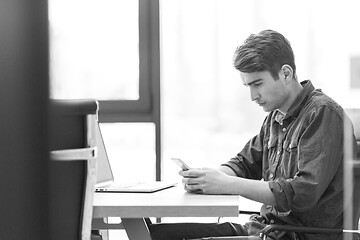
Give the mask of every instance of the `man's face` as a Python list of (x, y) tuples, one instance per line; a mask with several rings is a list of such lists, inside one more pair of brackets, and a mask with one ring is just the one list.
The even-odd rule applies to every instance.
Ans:
[(244, 85), (249, 87), (250, 89), (251, 100), (256, 102), (258, 104), (263, 108), (265, 112), (269, 112), (278, 109), (283, 112), (288, 111), (283, 107), (287, 106), (287, 102), (289, 99), (289, 93), (284, 80), (280, 73), (279, 75), (279, 79), (275, 80), (272, 76), (269, 71), (261, 71), (263, 72), (244, 73), (240, 72), (241, 77)]

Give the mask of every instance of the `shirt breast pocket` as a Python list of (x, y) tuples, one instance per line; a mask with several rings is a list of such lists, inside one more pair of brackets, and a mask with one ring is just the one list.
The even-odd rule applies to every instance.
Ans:
[(286, 139), (283, 143), (283, 154), (282, 158), (281, 171), (284, 176), (289, 177), (294, 177), (298, 170), (299, 152), (299, 148), (297, 139)]
[(290, 153), (295, 153), (293, 152), (297, 153), (298, 151), (298, 143), (297, 139), (285, 139), (285, 141), (283, 143), (283, 149)]
[(270, 138), (267, 142), (268, 159), (271, 161), (274, 161), (277, 151), (277, 139), (275, 138)]
[(263, 162), (263, 175), (265, 180), (271, 180), (274, 178), (274, 174), (276, 169), (278, 154), (278, 147), (277, 139), (275, 138), (271, 138), (267, 140), (267, 148), (266, 150), (267, 152), (268, 153), (263, 156), (264, 157)]

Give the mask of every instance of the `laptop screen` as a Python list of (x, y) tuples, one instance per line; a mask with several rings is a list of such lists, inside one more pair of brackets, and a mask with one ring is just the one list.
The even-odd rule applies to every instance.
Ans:
[(96, 123), (96, 133), (97, 151), (98, 149), (97, 156), (97, 179), (96, 184), (98, 185), (99, 184), (108, 182), (112, 182), (114, 179), (110, 164), (106, 150), (100, 127), (100, 123)]

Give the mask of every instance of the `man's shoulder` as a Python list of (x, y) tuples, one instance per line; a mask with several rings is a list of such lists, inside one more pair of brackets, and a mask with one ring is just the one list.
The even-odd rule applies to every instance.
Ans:
[(315, 89), (310, 95), (307, 102), (306, 106), (309, 110), (312, 109), (312, 110), (317, 112), (321, 112), (325, 110), (329, 110), (335, 114), (342, 116), (343, 112), (343, 108), (332, 98), (326, 94), (324, 93), (319, 89)]

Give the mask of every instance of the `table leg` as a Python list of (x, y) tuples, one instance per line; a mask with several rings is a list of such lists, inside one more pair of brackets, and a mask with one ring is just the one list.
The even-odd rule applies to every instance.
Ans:
[(143, 218), (122, 218), (122, 222), (127, 234), (129, 238), (129, 240), (151, 240), (151, 238), (149, 230)]

